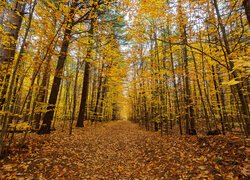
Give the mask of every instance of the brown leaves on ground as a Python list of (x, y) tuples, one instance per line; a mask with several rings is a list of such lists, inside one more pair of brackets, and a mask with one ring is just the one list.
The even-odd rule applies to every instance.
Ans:
[(138, 126), (127, 121), (115, 121), (97, 125), (97, 127), (80, 128), (75, 130), (71, 137), (62, 132), (54, 132), (50, 135), (45, 135), (41, 136), (32, 134), (25, 148), (20, 151), (15, 151), (14, 147), (10, 155), (0, 161), (0, 176), (4, 179), (87, 179), (246, 179), (249, 174), (248, 158), (249, 150), (242, 143), (239, 137), (218, 136), (210, 137), (182, 136), (162, 136), (158, 133), (145, 131)]

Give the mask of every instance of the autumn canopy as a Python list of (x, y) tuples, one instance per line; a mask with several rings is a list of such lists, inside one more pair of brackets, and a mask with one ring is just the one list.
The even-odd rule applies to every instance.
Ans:
[(71, 135), (80, 129), (121, 119), (130, 121), (149, 131), (158, 131), (162, 134), (175, 136), (184, 135), (239, 135), (246, 139), (250, 134), (249, 107), (250, 82), (249, 39), (250, 3), (246, 0), (117, 0), (6, 0), (0, 2), (0, 146), (0, 155), (4, 155), (16, 141), (15, 136), (19, 137), (19, 144), (24, 147), (28, 137), (49, 134), (61, 130)]

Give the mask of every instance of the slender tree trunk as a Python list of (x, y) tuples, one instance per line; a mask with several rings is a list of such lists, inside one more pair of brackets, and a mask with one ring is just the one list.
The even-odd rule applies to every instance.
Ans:
[[(67, 57), (68, 48), (70, 43), (71, 33), (73, 27), (73, 23), (72, 22), (68, 22), (65, 30), (64, 35), (63, 41), (58, 61), (51, 91), (49, 99), (49, 106), (47, 107), (47, 111), (43, 119), (43, 122), (41, 127), (38, 132), (38, 134), (48, 134), (50, 133), (51, 123), (53, 119), (55, 107), (60, 86), (65, 62)], [(74, 16), (75, 11), (73, 3), (72, 2), (72, 7), (69, 14), (69, 17), (72, 21)]]
[(89, 59), (91, 58), (92, 46), (92, 42), (91, 44), (93, 37), (93, 27), (94, 21), (95, 20), (91, 19), (91, 26), (89, 32), (89, 46), (87, 52), (85, 67), (83, 83), (82, 92), (82, 94), (80, 108), (77, 122), (76, 127), (84, 127), (84, 119), (85, 111), (87, 107), (87, 103), (89, 87), (90, 65)]
[(196, 61), (195, 57), (193, 53), (193, 51), (192, 51), (194, 66), (196, 75), (196, 79), (199, 91), (201, 98), (201, 100), (205, 116), (206, 122), (206, 128), (208, 132), (209, 130), (210, 132), (211, 128), (208, 115), (207, 110), (205, 104), (205, 103), (202, 92), (199, 80), (198, 74)]
[[(37, 95), (37, 101), (39, 106), (40, 104), (40, 107), (44, 106), (45, 103), (47, 103), (48, 91), (47, 89), (49, 89), (50, 73), (51, 72), (50, 67), (50, 63), (52, 58), (52, 54), (50, 46), (49, 46), (47, 50), (47, 52), (44, 56), (43, 59), (46, 60), (46, 63), (44, 68), (42, 81)], [(40, 120), (41, 122), (42, 115), (44, 115), (45, 114), (41, 112), (37, 112), (36, 114), (35, 112), (35, 128), (38, 129), (39, 129), (40, 125)], [(54, 50), (57, 45), (58, 41), (55, 41), (54, 46), (53, 44), (53, 48)], [(54, 23), (55, 26), (57, 22), (57, 21), (55, 18)], [(57, 34), (56, 29), (54, 29), (55, 31), (55, 35)], [(54, 39), (53, 39), (50, 44), (52, 45)], [(59, 29), (61, 29), (60, 27)]]
[(91, 120), (93, 115), (94, 109), (94, 103), (95, 97), (96, 83), (96, 77), (95, 76), (96, 70), (94, 67), (93, 73), (92, 88), (91, 96), (91, 100), (90, 107), (91, 109), (89, 113), (91, 114), (89, 116)]
[[(58, 96), (58, 99), (56, 103), (56, 107), (59, 107), (60, 103), (62, 99), (63, 85), (63, 78), (61, 83), (62, 85), (61, 84), (60, 88)], [(58, 111), (55, 111), (55, 113), (54, 117), (55, 117), (53, 122), (52, 129), (55, 130), (55, 125), (57, 120), (59, 119), (57, 115)]]
[(220, 66), (218, 65), (216, 66), (217, 70), (217, 74), (219, 85), (220, 94), (221, 104), (222, 109), (221, 110), (223, 117), (223, 125), (224, 127), (222, 127), (222, 131), (225, 136), (225, 121), (226, 122), (228, 122), (228, 118), (226, 110), (225, 94), (223, 88), (221, 87), (222, 85), (222, 79), (221, 75), (222, 76), (220, 72)]
[[(178, 119), (177, 117), (178, 121), (180, 133), (182, 136), (182, 127), (180, 115), (180, 107), (178, 94), (177, 89), (176, 77), (174, 65), (174, 60), (172, 52), (172, 44), (171, 39), (169, 39), (170, 55), (171, 66), (173, 77), (174, 88), (175, 102), (176, 105), (175, 112), (178, 117)], [(170, 33), (170, 29), (168, 28), (169, 35), (171, 35)], [(172, 120), (171, 122), (171, 130), (172, 128)]]
[[(45, 96), (46, 90), (46, 86), (48, 82), (49, 74), (49, 65), (51, 58), (51, 56), (49, 56), (47, 60), (44, 73), (43, 72), (43, 77), (41, 85), (40, 85), (41, 87), (39, 88), (37, 100), (38, 104), (42, 104), (45, 103)], [(40, 121), (42, 116), (42, 112), (37, 112), (35, 115), (35, 128), (38, 129), (39, 129), (40, 125)]]
[[(13, 86), (13, 88), (14, 86), (13, 91), (12, 95), (13, 94), (12, 100), (10, 101), (12, 101), (10, 107), (10, 112), (13, 112), (15, 115), (14, 111), (15, 111), (16, 102), (17, 92), (16, 94), (19, 79), (18, 76), (15, 80), (15, 82)], [(10, 115), (9, 118), (9, 123), (12, 123), (14, 118), (15, 117)]]
[[(27, 122), (29, 118), (30, 109), (32, 98), (33, 92), (33, 88), (34, 87), (30, 86), (31, 91), (30, 92), (27, 100), (26, 109), (24, 111), (24, 122)], [(35, 68), (32, 76), (32, 79), (30, 79), (33, 80), (35, 77), (36, 79), (36, 70)], [(32, 84), (32, 82), (31, 80), (31, 84)]]
[(68, 114), (70, 114), (70, 88), (71, 82), (68, 78), (65, 82), (65, 93), (64, 106), (63, 121), (62, 130), (66, 129), (65, 128), (65, 126), (67, 122), (67, 120), (69, 120)]
[[(235, 85), (239, 98), (241, 103), (241, 107), (245, 124), (245, 126), (247, 137), (250, 133), (250, 124), (249, 113), (249, 109), (247, 100), (244, 96), (243, 90), (243, 84), (241, 83), (239, 83)], [(232, 53), (231, 52), (228, 40), (227, 38), (225, 26), (223, 25), (217, 2), (217, 0), (213, 0), (213, 4), (215, 8), (218, 21), (220, 29), (221, 29), (222, 36), (225, 46), (226, 52), (228, 56)], [(234, 65), (233, 61), (229, 58), (229, 65), (230, 69), (228, 70), (232, 71), (234, 69)], [(239, 78), (238, 73), (236, 70), (232, 72), (233, 76), (233, 77), (237, 79)], [(249, 3), (250, 2), (246, 3), (248, 5)]]
[(79, 66), (80, 62), (78, 57), (77, 59), (76, 72), (76, 73), (74, 85), (73, 100), (73, 105), (72, 114), (70, 126), (70, 130), (69, 134), (71, 135), (72, 134), (73, 124), (73, 123), (75, 119), (75, 113), (77, 101), (77, 86), (78, 80), (79, 70)]
[(223, 135), (224, 133), (225, 135), (224, 124), (223, 117), (221, 111), (221, 107), (219, 97), (218, 90), (217, 81), (216, 83), (215, 73), (214, 66), (212, 66), (212, 72), (214, 84), (215, 88), (216, 94), (217, 105), (219, 110), (220, 120), (222, 128)]
[[(103, 83), (101, 79), (100, 82), (102, 83), (99, 83), (97, 95), (96, 106), (95, 104), (94, 115), (94, 120), (98, 119), (97, 118), (98, 107), (99, 103), (102, 99), (102, 98), (101, 94), (106, 93), (101, 91), (104, 90), (105, 90), (103, 86), (104, 85), (106, 84), (107, 79), (106, 77), (103, 81)], [(101, 104), (102, 106), (102, 103)]]
[(181, 15), (180, 25), (182, 37), (182, 40), (184, 45), (182, 50), (183, 50), (184, 69), (185, 71), (185, 95), (184, 102), (185, 100), (186, 118), (186, 133), (192, 135), (196, 135), (195, 124), (194, 113), (191, 96), (191, 92), (189, 78), (188, 61), (187, 46), (187, 39), (186, 24), (184, 24), (184, 20), (183, 20), (185, 16), (182, 11), (182, 8), (179, 0), (179, 8), (178, 6), (180, 17)]
[[(38, 92), (38, 88), (36, 88), (35, 92), (35, 96), (33, 100), (32, 106), (31, 113), (29, 117), (28, 123), (32, 126), (34, 123), (33, 119), (34, 120), (35, 109), (37, 105)], [(40, 82), (40, 73), (37, 78), (37, 86), (39, 86)]]
[(21, 91), (25, 76), (26, 75), (23, 75), (20, 80), (19, 85), (17, 88), (17, 90), (16, 94), (18, 94), (16, 98), (15, 107), (14, 112), (15, 114), (19, 114), (20, 109), (20, 105), (22, 97), (22, 91)]
[(105, 65), (102, 65), (102, 69), (100, 74), (99, 79), (97, 91), (96, 103), (95, 106), (92, 119), (90, 120), (93, 122), (96, 120), (97, 116), (98, 107), (100, 99), (101, 89), (103, 81), (102, 74), (104, 66)]
[[(104, 102), (107, 90), (107, 85), (106, 87), (104, 83), (102, 90), (101, 100), (100, 111), (101, 111), (100, 114), (102, 114), (104, 110), (103, 111)], [(106, 83), (106, 80), (105, 81)]]

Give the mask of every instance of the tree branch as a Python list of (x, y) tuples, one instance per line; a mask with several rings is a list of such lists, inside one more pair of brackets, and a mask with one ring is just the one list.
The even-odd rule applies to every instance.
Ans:
[[(227, 68), (227, 66), (223, 64), (217, 59), (207, 53), (202, 50), (201, 50), (198, 48), (194, 47), (189, 44), (177, 43), (173, 43), (171, 42), (172, 45), (185, 45), (192, 49), (194, 49), (199, 52), (209, 57), (213, 60), (215, 61), (222, 66), (226, 68)], [(167, 41), (160, 39), (156, 39), (163, 42), (168, 43)]]

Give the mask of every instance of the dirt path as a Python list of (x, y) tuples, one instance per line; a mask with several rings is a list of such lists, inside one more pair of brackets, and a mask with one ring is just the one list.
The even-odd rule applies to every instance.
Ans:
[[(191, 178), (195, 179), (202, 178), (217, 179), (232, 178), (238, 176), (244, 179), (245, 177), (240, 163), (246, 161), (243, 151), (237, 151), (233, 148), (239, 148), (235, 145), (231, 145), (231, 150), (227, 145), (217, 139), (218, 143), (222, 143), (224, 147), (218, 149), (212, 138), (206, 142), (199, 142), (196, 137), (185, 137), (165, 136), (161, 137), (159, 133), (144, 131), (139, 126), (127, 121), (117, 121), (98, 125), (96, 128), (90, 127), (74, 130), (73, 136), (69, 136), (62, 132), (55, 132), (50, 135), (41, 136), (35, 135), (31, 136), (24, 152), (17, 156), (15, 151), (8, 158), (0, 161), (1, 172), (0, 174), (3, 179), (10, 177), (20, 179), (86, 179), (187, 179)], [(228, 160), (226, 161), (227, 154), (221, 150), (229, 152), (233, 151), (235, 160), (228, 155)]]

